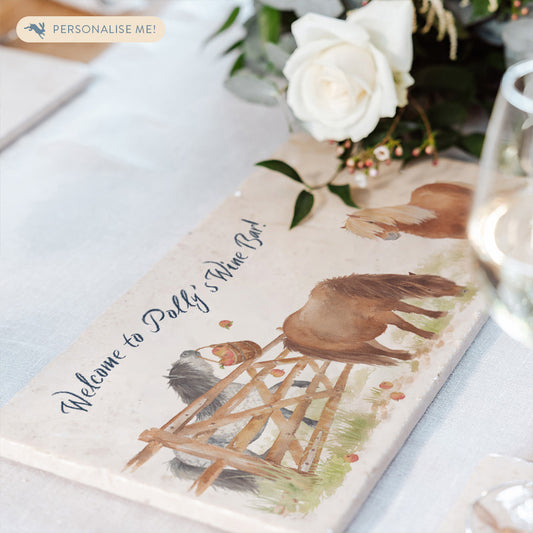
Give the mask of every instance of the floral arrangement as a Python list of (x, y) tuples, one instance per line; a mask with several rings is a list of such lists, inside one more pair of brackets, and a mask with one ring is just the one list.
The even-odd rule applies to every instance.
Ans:
[[(472, 114), (491, 109), (504, 68), (500, 26), (507, 20), (528, 14), (528, 7), (518, 0), (373, 0), (256, 0), (250, 15), (243, 24), (244, 36), (225, 51), (237, 55), (225, 86), (242, 99), (266, 105), (281, 105), (318, 141), (328, 140), (335, 145), (336, 169), (326, 183), (312, 188), (288, 163), (277, 160), (261, 161), (259, 165), (281, 173), (301, 184), (303, 188), (296, 199), (291, 228), (303, 220), (313, 207), (313, 189), (326, 187), (346, 204), (355, 208), (349, 183), (339, 183), (341, 174), (350, 175), (357, 187), (366, 187), (367, 179), (377, 176), (380, 166), (398, 158), (404, 163), (421, 156), (429, 157), (437, 164), (439, 151), (455, 145), (478, 157), (483, 143), (483, 132), (463, 133), (463, 125)], [(236, 7), (213, 37), (223, 32), (240, 20), (240, 8)]]

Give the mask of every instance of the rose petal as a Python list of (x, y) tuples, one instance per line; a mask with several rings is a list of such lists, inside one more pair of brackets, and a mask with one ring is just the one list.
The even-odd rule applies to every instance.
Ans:
[(392, 72), (385, 56), (378, 50), (372, 47), (373, 56), (376, 63), (376, 76), (377, 84), (375, 88), (375, 93), (379, 87), (381, 89), (380, 104), (379, 112), (381, 117), (394, 117), (396, 113), (396, 109), (398, 102), (395, 83)]
[(345, 21), (312, 13), (309, 13), (298, 19), (291, 25), (291, 30), (298, 47), (301, 47), (318, 40), (335, 38), (335, 39), (358, 45), (363, 45), (368, 42), (369, 36), (362, 26), (356, 26), (348, 25)]
[(379, 110), (381, 103), (381, 90), (378, 85), (370, 98), (364, 114), (361, 119), (351, 126), (349, 130), (349, 137), (355, 142), (361, 140), (374, 130), (378, 123), (380, 118)]
[(303, 79), (304, 86), (308, 88), (304, 95), (306, 106), (312, 113), (314, 119), (325, 121), (343, 117), (355, 104), (355, 100), (352, 93), (352, 87), (347, 78), (345, 73), (334, 65), (323, 65), (314, 63), (307, 71)]
[(307, 66), (303, 66), (296, 70), (290, 82), (287, 92), (287, 103), (297, 118), (303, 121), (310, 121), (314, 118), (310, 110), (306, 107), (305, 94), (306, 87), (304, 81), (305, 75), (307, 70)]
[(339, 41), (336, 39), (328, 38), (330, 39), (321, 39), (307, 44), (296, 49), (289, 58), (286, 63), (283, 70), (284, 75), (289, 79), (295, 74), (295, 72), (309, 61), (314, 61), (320, 53), (329, 48), (338, 45)]
[(369, 51), (367, 46), (363, 47), (345, 43), (340, 43), (335, 46), (331, 46), (321, 52), (317, 61), (325, 65), (335, 65), (347, 75), (353, 75), (359, 77), (368, 92), (375, 84), (376, 70), (373, 57)]
[(411, 69), (413, 54), (412, 36), (413, 16), (413, 8), (411, 0), (374, 0), (365, 6), (351, 12), (347, 18), (349, 24), (355, 23), (362, 26), (368, 33), (373, 44), (379, 48), (386, 56), (393, 70), (407, 72)]
[(293, 24), (293, 31), (298, 47), (286, 63), (284, 73), (289, 81), (287, 103), (309, 132), (318, 140), (332, 139), (341, 140), (349, 137), (355, 141), (362, 139), (374, 130), (380, 118), (394, 116), (399, 102), (403, 105), (406, 98), (406, 87), (413, 82), (407, 71), (412, 61), (412, 7), (409, 0), (373, 0), (372, 4), (351, 13), (347, 21), (311, 14), (303, 16)]
[[(348, 78), (342, 71), (331, 66), (326, 66), (314, 63), (297, 70), (291, 82), (287, 95), (287, 101), (296, 116), (305, 123), (306, 127), (314, 137), (320, 140), (331, 139), (344, 140), (348, 135), (348, 128), (361, 117), (365, 110), (365, 100), (369, 96), (363, 95), (356, 103), (355, 98), (362, 87), (354, 88), (353, 78)], [(317, 90), (322, 82), (328, 79), (334, 80), (346, 90), (345, 98), (340, 102), (325, 97), (321, 98)], [(317, 120), (321, 125), (314, 124)]]
[(394, 72), (394, 79), (399, 107), (403, 107), (408, 104), (407, 95), (407, 88), (414, 84), (414, 79), (409, 73), (405, 72)]

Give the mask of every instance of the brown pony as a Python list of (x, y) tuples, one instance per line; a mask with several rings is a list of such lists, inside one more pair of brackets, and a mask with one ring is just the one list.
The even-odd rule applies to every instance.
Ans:
[(391, 350), (374, 340), (391, 325), (425, 338), (435, 337), (434, 333), (420, 329), (398, 316), (394, 311), (420, 314), (434, 318), (442, 317), (446, 312), (427, 310), (402, 301), (407, 298), (458, 296), (464, 288), (445, 278), (435, 275), (398, 274), (352, 275), (329, 279), (318, 283), (311, 292), (308, 301), (301, 309), (287, 317), (283, 324), (284, 342), (286, 348), (314, 357), (343, 362), (389, 365), (395, 364), (394, 359), (409, 360), (413, 354), (403, 350)]
[(434, 183), (421, 186), (412, 192), (409, 203), (405, 205), (377, 208), (366, 208), (348, 216), (344, 227), (358, 236), (368, 238), (380, 238), (386, 240), (394, 240), (400, 237), (400, 233), (407, 233), (428, 238), (451, 238), (462, 239), (466, 238), (466, 225), (472, 197), (472, 189), (467, 184), (451, 183)]

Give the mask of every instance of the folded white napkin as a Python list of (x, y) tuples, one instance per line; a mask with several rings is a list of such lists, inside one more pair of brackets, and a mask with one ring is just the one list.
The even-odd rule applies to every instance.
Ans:
[(0, 46), (0, 150), (15, 139), (22, 133), (40, 121), (47, 115), (80, 91), (89, 81), (89, 69), (87, 65), (72, 61)]
[(146, 8), (148, 2), (145, 0), (56, 0), (57, 2), (74, 8), (92, 13), (106, 15), (119, 15), (128, 12), (138, 11)]

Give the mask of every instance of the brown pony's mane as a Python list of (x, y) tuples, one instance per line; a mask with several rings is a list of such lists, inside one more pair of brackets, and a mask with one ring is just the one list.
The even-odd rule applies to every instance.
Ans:
[(465, 288), (436, 275), (417, 275), (403, 276), (392, 274), (353, 275), (333, 278), (325, 280), (316, 285), (311, 293), (325, 287), (332, 289), (337, 292), (349, 297), (369, 298), (379, 300), (386, 298), (398, 300), (408, 298), (438, 297), (443, 296), (454, 296), (460, 294)]

